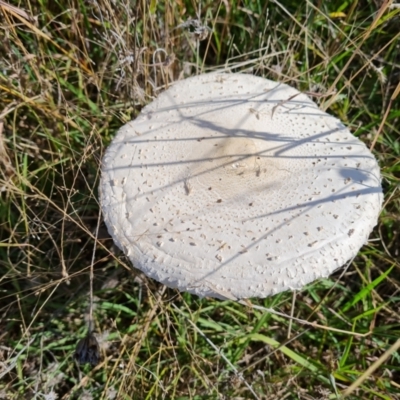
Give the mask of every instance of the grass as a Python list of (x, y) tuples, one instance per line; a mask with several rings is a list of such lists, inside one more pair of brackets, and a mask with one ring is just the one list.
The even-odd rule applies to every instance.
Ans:
[[(316, 2), (234, 0), (227, 2), (181, 0), (160, 2), (154, 1), (69, 0), (65, 1), (31, 0), (19, 1), (0, 2), (0, 289), (0, 399), (327, 399), (400, 399), (400, 355), (398, 347), (400, 332), (400, 235), (399, 35), (398, 26), (400, 9), (388, 1)], [(99, 211), (97, 191), (101, 156), (118, 128), (131, 119), (171, 81), (215, 69), (247, 72), (288, 83), (303, 91), (319, 92), (319, 105), (344, 121), (355, 135), (371, 147), (381, 166), (385, 199), (379, 222), (368, 243), (346, 269), (308, 286), (295, 296), (289, 292), (249, 303), (203, 299), (163, 287), (136, 271), (114, 246), (102, 224), (100, 228), (94, 263), (95, 321), (104, 359), (97, 367), (77, 366), (72, 357), (76, 344), (86, 334), (88, 314), (88, 281)], [(197, 42), (197, 29), (207, 38)]]

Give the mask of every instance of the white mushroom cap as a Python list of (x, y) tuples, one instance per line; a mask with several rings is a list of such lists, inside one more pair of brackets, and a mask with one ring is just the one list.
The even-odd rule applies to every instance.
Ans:
[(133, 264), (147, 275), (169, 286), (201, 296), (236, 299), (267, 296), (289, 289), (297, 289), (314, 280), (329, 275), (357, 253), (376, 224), (382, 201), (380, 172), (376, 160), (363, 143), (352, 135), (339, 120), (322, 111), (305, 95), (286, 85), (246, 74), (206, 74), (177, 82), (141, 111), (138, 117), (121, 128), (107, 151), (103, 161), (100, 190), (102, 208), (106, 224), (115, 242), (129, 257)]

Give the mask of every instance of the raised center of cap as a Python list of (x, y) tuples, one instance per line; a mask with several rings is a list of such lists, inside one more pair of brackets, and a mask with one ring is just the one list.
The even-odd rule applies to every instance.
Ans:
[(220, 175), (233, 177), (239, 175), (243, 175), (251, 173), (255, 174), (259, 167), (257, 158), (257, 149), (256, 145), (252, 139), (243, 137), (227, 137), (222, 139), (215, 139), (207, 142), (207, 146), (203, 148), (202, 154), (196, 153), (197, 162), (192, 172), (192, 176), (200, 176), (210, 174), (214, 176)]
[(237, 175), (242, 175), (248, 172), (256, 170), (257, 166), (256, 157), (256, 147), (252, 139), (241, 137), (229, 137), (222, 140), (214, 146), (214, 151), (212, 157), (214, 166), (216, 164), (223, 168), (225, 173)]
[(211, 196), (213, 194), (216, 198), (224, 200), (232, 199), (242, 195), (248, 191), (250, 186), (253, 186), (253, 190), (258, 191), (257, 186), (262, 190), (265, 187), (260, 178), (261, 165), (256, 142), (250, 138), (242, 137), (228, 137), (221, 139), (214, 139), (207, 142), (203, 153), (196, 156), (203, 162), (196, 162), (190, 173), (191, 183), (193, 185), (193, 193), (204, 190)]

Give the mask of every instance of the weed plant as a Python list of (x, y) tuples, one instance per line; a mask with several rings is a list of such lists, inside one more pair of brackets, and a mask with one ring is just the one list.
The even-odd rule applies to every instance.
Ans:
[[(382, 1), (204, 0), (63, 0), (0, 0), (0, 399), (194, 399), (400, 399), (400, 301), (400, 189), (399, 91), (400, 65), (400, 7), (391, 1)], [(385, 200), (379, 221), (369, 241), (351, 263), (328, 279), (317, 281), (295, 294), (288, 292), (246, 303), (205, 299), (168, 289), (135, 271), (113, 244), (103, 224), (96, 237), (99, 209), (97, 188), (102, 154), (118, 128), (131, 119), (172, 81), (214, 70), (250, 73), (290, 84), (302, 91), (321, 94), (314, 97), (321, 107), (342, 120), (373, 151), (381, 166)], [(94, 326), (103, 358), (96, 366), (77, 364), (73, 356), (77, 342), (87, 334), (89, 274), (95, 242), (94, 275)]]

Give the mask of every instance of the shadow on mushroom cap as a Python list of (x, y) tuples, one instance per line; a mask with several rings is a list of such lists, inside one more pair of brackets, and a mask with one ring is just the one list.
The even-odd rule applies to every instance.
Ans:
[(144, 109), (138, 117), (121, 128), (106, 153), (103, 161), (100, 200), (106, 224), (117, 245), (128, 255), (134, 266), (153, 278), (167, 285), (202, 296), (236, 299), (267, 296), (289, 289), (297, 289), (314, 280), (329, 275), (357, 253), (376, 223), (382, 202), (379, 167), (374, 157), (362, 142), (353, 136), (339, 120), (322, 111), (308, 97), (287, 85), (244, 74), (206, 74), (177, 82)]

